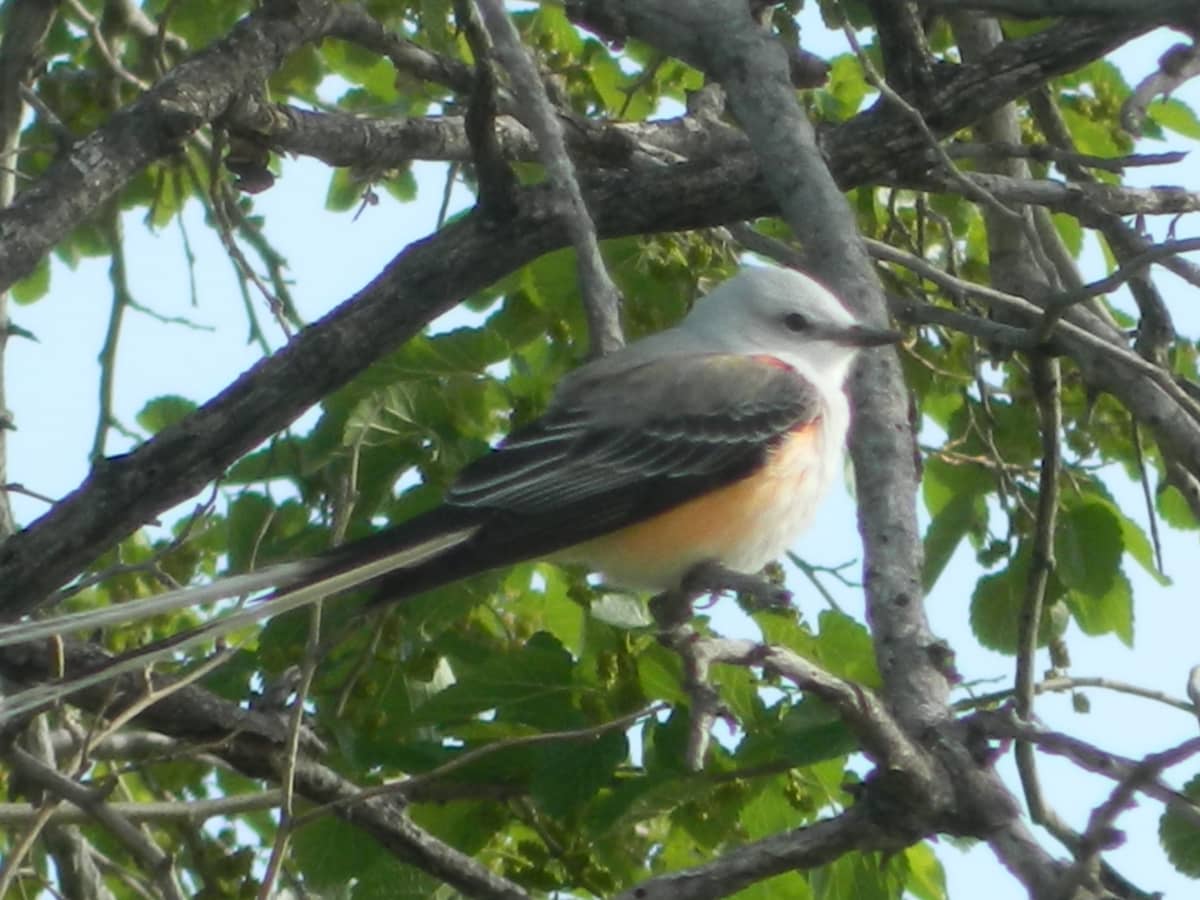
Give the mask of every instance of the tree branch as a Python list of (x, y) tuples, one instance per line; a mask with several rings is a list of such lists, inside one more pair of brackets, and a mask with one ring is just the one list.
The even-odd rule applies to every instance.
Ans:
[(111, 117), (106, 124), (79, 141), (40, 178), (17, 196), (12, 206), (0, 211), (0, 292), (31, 271), (40, 259), (71, 229), (95, 213), (149, 163), (177, 149), (185, 139), (226, 111), (246, 85), (263, 82), (293, 51), (327, 33), (330, 0), (270, 0), (236, 25), (227, 36), (179, 65), (140, 98)]
[(547, 180), (558, 199), (560, 213), (576, 255), (576, 270), (589, 326), (591, 355), (599, 356), (620, 348), (624, 342), (619, 318), (620, 298), (601, 258), (595, 228), (578, 184), (574, 165), (568, 155), (561, 125), (555, 110), (551, 105), (536, 69), (506, 12), (499, 0), (475, 0), (493, 42), (495, 51), (513, 83), (527, 121), (537, 137), (539, 157), (546, 171)]
[(150, 874), (162, 895), (169, 900), (183, 900), (183, 895), (177, 883), (170, 857), (156, 844), (150, 840), (133, 824), (119, 815), (99, 796), (90, 789), (37, 760), (20, 748), (14, 748), (6, 755), (14, 772), (43, 788), (54, 796), (67, 800), (85, 811), (95, 820), (105, 826), (106, 830), (130, 852)]
[(755, 883), (788, 871), (811, 869), (831, 861), (850, 851), (898, 851), (912, 841), (897, 839), (880, 828), (872, 821), (865, 805), (860, 804), (836, 816), (799, 829), (735, 848), (713, 862), (649, 879), (617, 896), (617, 900), (702, 900), (726, 896)]

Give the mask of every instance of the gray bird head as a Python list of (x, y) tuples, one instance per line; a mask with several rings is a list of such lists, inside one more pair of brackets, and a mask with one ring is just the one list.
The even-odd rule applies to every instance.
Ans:
[(840, 387), (859, 349), (894, 342), (901, 336), (896, 332), (862, 325), (829, 290), (811, 278), (794, 270), (775, 267), (747, 267), (699, 300), (681, 327), (702, 336), (716, 348), (739, 353), (761, 353), (778, 357), (823, 384)]

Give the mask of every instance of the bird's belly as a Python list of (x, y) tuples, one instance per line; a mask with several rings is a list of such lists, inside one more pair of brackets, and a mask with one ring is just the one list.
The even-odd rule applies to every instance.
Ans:
[(829, 479), (819, 422), (794, 432), (773, 451), (765, 465), (749, 476), (638, 523), (584, 543), (556, 555), (558, 560), (581, 563), (603, 574), (608, 581), (628, 587), (660, 591), (677, 586), (690, 569), (701, 562), (714, 561), (737, 572), (753, 573), (778, 556), (809, 521)]

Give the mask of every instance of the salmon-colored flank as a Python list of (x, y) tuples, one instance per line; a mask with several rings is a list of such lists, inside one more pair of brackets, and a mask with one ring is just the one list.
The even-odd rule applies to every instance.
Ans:
[(819, 419), (797, 427), (774, 448), (763, 467), (747, 477), (649, 519), (584, 543), (558, 556), (562, 560), (584, 562), (617, 583), (655, 587), (671, 587), (698, 562), (713, 560), (740, 571), (755, 571), (781, 551), (808, 517), (815, 500), (811, 489), (814, 464), (819, 454)]

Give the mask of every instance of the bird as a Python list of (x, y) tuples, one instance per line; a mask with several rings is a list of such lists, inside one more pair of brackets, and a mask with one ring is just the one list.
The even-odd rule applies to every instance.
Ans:
[(139, 620), (159, 613), (271, 589), (271, 593), (141, 655), (135, 652), (102, 672), (30, 690), (0, 702), (0, 721), (43, 702), (254, 622), (350, 590), (366, 590), (374, 604), (394, 602), (481, 572), (533, 559), (583, 566), (613, 584), (636, 590), (701, 592), (744, 587), (809, 524), (823, 495), (840, 470), (851, 415), (844, 382), (859, 351), (895, 342), (899, 333), (861, 323), (824, 285), (800, 271), (774, 266), (747, 266), (697, 301), (681, 323), (583, 365), (562, 378), (544, 415), (510, 434), (460, 473), (438, 506), (414, 518), (321, 554), (111, 607), (0, 627), (0, 646)]

